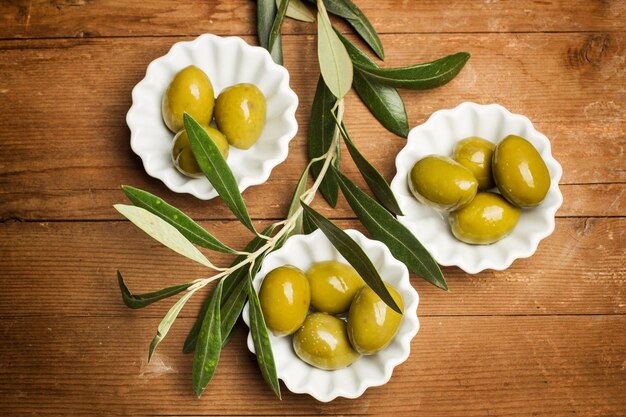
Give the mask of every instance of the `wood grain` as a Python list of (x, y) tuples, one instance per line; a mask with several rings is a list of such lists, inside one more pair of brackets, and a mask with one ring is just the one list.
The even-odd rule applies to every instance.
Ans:
[(143, 318), (133, 311), (124, 317), (108, 318), (86, 317), (0, 319), (0, 357), (11, 359), (0, 368), (0, 412), (4, 415), (33, 413), (43, 415), (94, 414), (119, 415), (381, 415), (393, 415), (464, 416), (553, 416), (558, 415), (621, 416), (626, 408), (624, 359), (626, 355), (626, 316), (448, 317), (422, 317), (420, 331), (413, 341), (410, 358), (396, 369), (387, 385), (368, 390), (357, 400), (338, 399), (328, 404), (320, 403), (308, 396), (292, 394), (283, 387), (284, 401), (275, 400), (257, 370), (255, 360), (245, 347), (245, 329), (240, 328), (228, 347), (222, 353), (215, 377), (201, 400), (196, 399), (191, 388), (191, 356), (181, 354), (181, 345), (192, 320), (179, 319), (158, 349), (151, 365), (146, 363), (147, 347), (159, 320)]
[[(4, 237), (0, 242), (0, 263), (5, 264), (3, 289), (0, 293), (0, 317), (46, 316), (52, 314), (59, 316), (127, 316), (132, 313), (123, 305), (116, 282), (115, 271), (121, 269), (132, 292), (143, 293), (210, 275), (207, 270), (164, 248), (128, 222), (55, 223), (11, 223), (0, 225), (0, 234)], [(457, 268), (443, 268), (451, 289), (448, 293), (438, 290), (415, 276), (411, 279), (421, 296), (420, 315), (565, 314), (626, 314), (624, 302), (626, 283), (626, 219), (558, 219), (555, 233), (540, 244), (537, 253), (530, 259), (518, 260), (505, 272), (489, 271), (473, 276), (464, 273)], [(250, 236), (240, 224), (233, 222), (210, 222), (204, 224), (219, 237), (237, 247), (242, 247)], [(172, 303), (166, 301), (139, 312), (141, 316), (162, 317)], [(183, 314), (194, 317), (203, 297), (194, 297), (189, 305), (193, 307)], [(219, 264), (225, 265), (230, 261), (228, 256), (211, 252), (209, 257)], [(355, 220), (338, 221), (340, 227), (362, 229)]]
[[(159, 0), (147, 2), (131, 2), (120, 0), (11, 0), (0, 4), (0, 38), (64, 37), (195, 35), (206, 32), (230, 35), (255, 34), (254, 20), (256, 15), (254, 2), (249, 0), (235, 0), (226, 2), (179, 0), (174, 4), (169, 0)], [(398, 0), (361, 0), (356, 2), (380, 33), (448, 32), (504, 32), (577, 31), (622, 31), (626, 29), (626, 7), (621, 0), (555, 0), (543, 1), (521, 0), (490, 1), (482, 2), (466, 0), (443, 3), (437, 0), (414, 1)], [(285, 33), (314, 33), (315, 26), (287, 19), (284, 29)]]
[[(233, 217), (221, 203), (209, 202), (210, 210), (198, 209), (195, 199), (168, 193), (162, 185), (145, 174), (138, 158), (128, 149), (129, 134), (123, 119), (130, 104), (129, 90), (142, 78), (146, 63), (166, 52), (173, 40), (169, 38), (142, 39), (141, 49), (133, 39), (46, 40), (0, 42), (0, 97), (0, 128), (5, 146), (0, 148), (0, 158), (4, 168), (0, 174), (0, 218), (47, 219), (113, 218), (112, 204), (121, 201), (119, 185), (127, 183), (153, 191), (195, 216), (220, 219)], [(563, 213), (573, 215), (568, 202), (590, 201), (578, 215), (624, 215), (621, 183), (626, 183), (623, 155), (626, 142), (625, 91), (618, 86), (626, 84), (623, 57), (626, 53), (626, 34), (607, 34), (607, 46), (588, 46), (593, 34), (537, 34), (439, 35), (385, 35), (382, 40), (388, 44), (388, 61), (398, 65), (424, 60), (466, 48), (473, 52), (473, 58), (457, 79), (445, 87), (430, 91), (403, 91), (411, 125), (422, 123), (435, 109), (453, 107), (462, 101), (500, 102), (512, 111), (527, 115), (544, 134), (551, 138), (555, 155), (564, 167), (563, 184), (576, 184), (565, 192), (574, 198), (566, 201)], [(290, 158), (276, 169), (265, 187), (254, 187), (245, 193), (253, 218), (278, 218), (287, 210), (286, 204), (304, 164), (305, 136), (317, 69), (314, 58), (302, 52), (314, 46), (311, 36), (294, 36), (285, 41), (286, 66), (291, 70), (293, 88), (299, 95), (301, 104), (298, 111), (299, 133), (290, 146)], [(390, 180), (395, 172), (393, 160), (405, 141), (385, 131), (372, 117), (357, 97), (351, 95), (348, 100), (347, 126), (362, 151)], [(617, 183), (608, 186), (587, 188), (577, 184)], [(429, 45), (428, 54), (415, 53), (418, 45)], [(356, 171), (353, 164), (346, 162), (346, 172), (353, 177)], [(351, 216), (344, 206), (335, 215), (341, 217)], [(604, 193), (606, 189), (617, 190), (618, 194)], [(597, 194), (607, 194), (600, 200), (596, 200)]]
[[(111, 205), (125, 200), (118, 186), (128, 183), (154, 192), (198, 219), (217, 236), (240, 248), (251, 236), (220, 201), (200, 202), (191, 196), (174, 194), (145, 174), (138, 157), (131, 152), (125, 119), (132, 87), (144, 77), (146, 64), (167, 52), (173, 43), (207, 32), (240, 36), (255, 45), (255, 2), (250, 0), (154, 0), (138, 2), (115, 0), (7, 0), (0, 4), (0, 389), (0, 415), (132, 415), (143, 416), (192, 415), (566, 416), (626, 417), (626, 221), (624, 152), (626, 137), (626, 2), (618, 0), (356, 0), (380, 34), (387, 54), (385, 66), (397, 66), (426, 61), (463, 49), (473, 53), (468, 65), (452, 83), (433, 91), (403, 91), (411, 127), (424, 122), (432, 112), (464, 102), (499, 103), (528, 117), (551, 140), (553, 153), (565, 170), (560, 187), (564, 195), (555, 230), (531, 258), (516, 261), (508, 270), (468, 275), (456, 268), (442, 268), (452, 290), (446, 294), (412, 275), (411, 279), (420, 294), (420, 331), (413, 342), (409, 359), (395, 370), (390, 382), (354, 400), (339, 399), (327, 405), (283, 389), (284, 401), (275, 400), (261, 378), (254, 358), (245, 348), (246, 326), (240, 324), (203, 399), (196, 400), (191, 387), (191, 357), (180, 353), (182, 342), (198, 311), (202, 296), (192, 299), (148, 366), (147, 347), (172, 299), (140, 311), (129, 310), (122, 304), (114, 273), (120, 268), (133, 292), (142, 292), (204, 276), (208, 273), (159, 245), (116, 214)], [(251, 215), (260, 226), (284, 216), (294, 186), (305, 163), (305, 139), (314, 86), (318, 76), (314, 25), (287, 20), (283, 28), (286, 66), (300, 100), (298, 136), (291, 142), (289, 158), (274, 170), (268, 183), (244, 192)], [(395, 175), (394, 158), (405, 142), (382, 129), (353, 93), (347, 99), (347, 126), (359, 148), (389, 180)], [(334, 211), (318, 199), (314, 205), (344, 228), (361, 228), (342, 198)], [(344, 151), (343, 170), (360, 185), (364, 183)], [(209, 254), (214, 261), (226, 264), (229, 256)], [(346, 24), (338, 23), (343, 33), (354, 33)]]

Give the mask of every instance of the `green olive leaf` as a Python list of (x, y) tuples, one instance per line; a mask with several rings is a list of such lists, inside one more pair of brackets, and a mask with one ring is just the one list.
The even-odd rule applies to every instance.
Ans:
[(124, 281), (121, 272), (117, 271), (118, 282), (122, 295), (123, 301), (127, 307), (134, 309), (143, 308), (153, 303), (180, 293), (190, 287), (194, 283), (187, 283), (164, 288), (160, 290), (143, 294), (132, 294), (129, 290)]
[(386, 244), (394, 256), (405, 264), (410, 270), (437, 287), (446, 290), (448, 286), (437, 263), (414, 235), (384, 208), (351, 181), (341, 172), (334, 170), (334, 174), (337, 176), (342, 192), (351, 207), (361, 222), (374, 238)]
[(334, 28), (337, 35), (344, 45), (353, 63), (353, 64), (357, 64), (374, 67), (378, 68), (378, 64), (374, 61), (357, 47), (348, 39), (335, 28)]
[[(248, 272), (248, 264), (234, 271), (222, 280), (223, 284), (221, 304), (221, 322), (222, 320), (221, 332), (223, 340), (223, 345), (225, 345), (237, 320), (241, 313), (247, 297), (247, 292), (245, 287), (246, 279)], [(184, 343), (183, 348), (183, 353), (189, 353), (193, 351), (195, 347), (202, 322), (204, 316), (208, 307), (209, 298), (207, 297), (203, 305), (199, 316), (192, 327)], [(262, 247), (267, 241), (257, 236), (246, 245), (244, 251), (250, 253), (254, 252)], [(262, 234), (267, 236), (271, 234), (275, 228), (277, 224), (272, 224), (263, 230)], [(230, 267), (234, 266), (245, 260), (246, 255), (239, 255), (232, 263)]]
[(441, 86), (453, 79), (461, 70), (470, 57), (470, 54), (466, 52), (460, 52), (439, 59), (431, 62), (406, 67), (394, 68), (382, 68), (366, 65), (359, 60), (352, 61), (356, 68), (369, 78), (381, 84), (393, 87), (422, 90), (429, 89)]
[(143, 208), (158, 216), (173, 226), (185, 236), (191, 242), (205, 248), (225, 253), (235, 253), (236, 251), (224, 244), (203, 228), (181, 211), (165, 202), (164, 200), (148, 192), (126, 185), (121, 188), (135, 206)]
[(270, 33), (276, 17), (277, 9), (276, 0), (257, 0), (257, 35), (259, 40), (259, 44), (265, 49), (269, 50), (269, 43)]
[[(309, 126), (307, 143), (309, 160), (321, 157), (330, 149), (335, 131), (335, 117), (333, 113), (333, 107), (336, 101), (335, 97), (328, 88), (320, 75), (312, 106)], [(333, 176), (325, 175), (320, 185), (319, 189), (322, 195), (331, 207), (335, 207), (337, 203), (338, 193), (338, 185), (336, 180)], [(323, 165), (323, 161), (319, 161), (312, 164), (310, 170), (315, 180), (320, 173)]]
[(322, 0), (318, 0), (318, 57), (321, 73), (324, 81), (333, 95), (339, 99), (343, 98), (351, 88), (353, 75), (353, 69), (351, 61), (345, 47), (334, 31), (324, 7)]
[(222, 292), (223, 281), (220, 281), (211, 292), (209, 298), (208, 307), (204, 315), (196, 347), (193, 364), (192, 373), (192, 379), (194, 390), (197, 396), (200, 397), (206, 388), (213, 376), (218, 363), (222, 345), (220, 307)]
[(176, 252), (209, 268), (216, 269), (216, 268), (186, 237), (173, 226), (164, 220), (143, 208), (128, 205), (116, 204), (114, 208), (143, 231), (165, 246)]
[(403, 314), (401, 310), (391, 296), (383, 281), (371, 261), (361, 247), (346, 233), (325, 217), (314, 210), (303, 202), (301, 202), (305, 214), (312, 222), (316, 224), (328, 239), (339, 252), (355, 269), (371, 289), (391, 308), (398, 313)]
[[(310, 168), (311, 164), (309, 164), (303, 171), (297, 185), (293, 195), (287, 216), (287, 218), (291, 218), (300, 206), (300, 200), (307, 188), (307, 182)], [(293, 229), (288, 233), (289, 236), (302, 233), (303, 220), (303, 216), (299, 215), (295, 222)]]
[(185, 112), (184, 117), (184, 124), (192, 149), (194, 155), (200, 167), (215, 189), (238, 219), (250, 230), (257, 233), (253, 225), (236, 180), (231, 170), (219, 149), (209, 135), (195, 119)]
[(358, 169), (374, 195), (388, 211), (396, 215), (403, 215), (395, 197), (387, 182), (377, 169), (372, 165), (367, 160), (360, 152), (352, 141), (348, 134), (344, 124), (339, 127), (349, 152)]
[(195, 289), (184, 294), (168, 311), (161, 321), (157, 329), (157, 333), (150, 345), (148, 357), (149, 362), (157, 346), (166, 336), (181, 310), (195, 292)]
[(409, 132), (408, 118), (403, 100), (396, 89), (379, 83), (365, 76), (359, 69), (354, 72), (353, 85), (357, 93), (363, 102), (370, 111), (387, 130), (399, 136), (406, 138)]
[[(304, 4), (301, 0), (289, 0), (289, 4), (287, 10), (286, 15), (291, 18), (297, 20), (311, 23), (315, 21), (315, 17), (311, 11)], [(281, 0), (276, 0), (277, 6)]]
[(253, 286), (251, 277), (247, 278), (247, 290), (249, 302), (250, 328), (258, 364), (265, 381), (279, 399), (281, 399), (280, 387), (277, 375), (275, 362), (266, 324), (262, 312), (258, 295)]
[(282, 43), (281, 30), (282, 24), (291, 0), (276, 0), (278, 5), (278, 9), (270, 32), (268, 45), (268, 49), (274, 61), (281, 65), (283, 64)]
[(309, 234), (313, 232), (318, 229), (317, 225), (307, 216), (303, 214), (303, 233), (305, 234)]

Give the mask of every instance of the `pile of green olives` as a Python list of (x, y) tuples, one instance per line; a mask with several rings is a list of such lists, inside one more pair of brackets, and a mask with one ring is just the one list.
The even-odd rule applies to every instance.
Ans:
[[(176, 74), (163, 96), (161, 109), (164, 122), (169, 129), (176, 134), (172, 142), (171, 155), (174, 165), (182, 174), (192, 177), (202, 176), (202, 172), (192, 152), (190, 143), (184, 128), (183, 116), (185, 112), (194, 118), (205, 130), (218, 147), (223, 157), (227, 159), (229, 145), (241, 149), (248, 149), (254, 145), (261, 135), (266, 122), (266, 98), (256, 85), (245, 83), (237, 84), (224, 89), (215, 100), (213, 86), (208, 76), (198, 67), (190, 65)], [(210, 126), (214, 118), (217, 129)]]
[[(432, 155), (423, 158), (416, 162), (409, 174), (408, 181), (410, 191), (418, 201), (448, 214), (448, 222), (454, 236), (461, 241), (472, 244), (491, 244), (505, 237), (514, 229), (520, 218), (522, 209), (535, 207), (544, 200), (550, 187), (551, 180), (546, 164), (532, 144), (521, 136), (509, 135), (496, 144), (479, 137), (468, 137), (458, 142), (454, 147), (452, 157)], [(499, 194), (490, 190), (495, 187), (499, 190)]]
[[(314, 264), (306, 273), (291, 265), (282, 266), (270, 271), (264, 279), (259, 292), (259, 298), (266, 324), (273, 333), (277, 337), (293, 335), (292, 344), (295, 352), (300, 359), (315, 367), (326, 370), (335, 370), (349, 366), (361, 356), (375, 354), (388, 346), (399, 329), (402, 316), (386, 305), (365, 283), (359, 274), (351, 266), (335, 261), (325, 261)], [(403, 308), (402, 297), (396, 289), (386, 283), (388, 290), (398, 305)]]

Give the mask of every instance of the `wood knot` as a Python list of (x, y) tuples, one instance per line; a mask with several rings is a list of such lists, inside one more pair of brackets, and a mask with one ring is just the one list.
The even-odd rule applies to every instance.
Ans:
[(600, 66), (611, 44), (611, 35), (606, 33), (602, 34), (592, 34), (587, 37), (581, 48), (570, 50), (570, 62), (573, 67), (576, 67), (589, 64), (596, 67)]

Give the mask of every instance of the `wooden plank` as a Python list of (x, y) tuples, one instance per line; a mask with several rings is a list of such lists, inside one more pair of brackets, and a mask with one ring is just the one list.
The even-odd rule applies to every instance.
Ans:
[[(139, 3), (119, 0), (83, 1), (14, 0), (0, 4), (0, 37), (9, 38), (126, 36), (189, 35), (210, 32), (228, 35), (255, 34), (255, 6), (253, 2), (242, 0), (224, 2), (181, 0), (174, 3), (164, 0)], [(554, 0), (546, 1), (516, 0), (477, 2), (472, 0), (450, 1), (427, 0), (423, 1), (388, 0), (384, 2), (372, 0), (358, 0), (357, 4), (369, 18), (380, 33), (441, 32), (507, 32), (550, 31), (614, 31), (626, 29), (626, 7), (622, 1)], [(288, 20), (283, 29), (285, 33), (313, 33), (316, 26)]]
[(222, 354), (216, 375), (202, 399), (196, 399), (191, 388), (191, 357), (181, 354), (180, 347), (192, 320), (179, 318), (166, 339), (159, 347), (151, 365), (146, 364), (147, 346), (155, 331), (157, 320), (131, 313), (123, 318), (70, 318), (0, 319), (0, 358), (4, 359), (0, 372), (0, 411), (4, 415), (26, 414), (51, 415), (101, 414), (114, 415), (334, 415), (338, 414), (373, 415), (483, 416), (558, 415), (619, 416), (626, 410), (626, 373), (623, 360), (626, 355), (625, 316), (453, 317), (422, 317), (420, 331), (412, 343), (410, 358), (396, 369), (387, 385), (368, 389), (362, 397), (354, 400), (339, 399), (327, 404), (317, 402), (308, 396), (289, 393), (283, 386), (283, 401), (276, 400), (263, 382), (254, 359), (245, 346), (245, 331), (241, 327)]
[[(170, 38), (53, 40), (0, 42), (0, 113), (0, 159), (3, 169), (0, 175), (0, 218), (15, 217), (29, 219), (111, 219), (114, 211), (109, 207), (122, 198), (117, 185), (128, 183), (154, 191), (181, 207), (211, 218), (225, 218), (231, 216), (222, 204), (209, 203), (210, 211), (193, 209), (197, 203), (195, 199), (166, 192), (161, 184), (144, 174), (139, 160), (129, 149), (124, 117), (130, 103), (130, 90), (142, 77), (148, 62), (166, 52), (173, 42)], [(430, 91), (403, 91), (411, 125), (420, 124), (436, 109), (453, 107), (462, 101), (499, 102), (513, 111), (525, 114), (553, 141), (554, 153), (564, 168), (563, 184), (624, 183), (623, 154), (626, 137), (625, 107), (626, 91), (617, 87), (626, 84), (626, 73), (623, 68), (626, 34), (606, 35), (607, 44), (600, 48), (593, 41), (595, 34), (481, 34), (476, 35), (387, 35), (389, 62), (399, 65), (428, 59), (466, 48), (474, 54), (468, 65), (456, 80), (444, 87)], [(286, 211), (286, 203), (304, 163), (306, 130), (317, 71), (316, 58), (305, 52), (313, 46), (313, 36), (295, 36), (286, 40), (286, 65), (291, 71), (293, 87), (300, 97), (301, 106), (298, 112), (300, 131), (292, 143), (290, 157), (274, 171), (266, 187), (255, 187), (246, 192), (253, 217), (276, 218)], [(393, 161), (404, 141), (385, 131), (371, 116), (357, 97), (351, 94), (347, 106), (348, 128), (361, 149), (389, 180), (395, 172)], [(562, 211), (574, 215), (622, 215), (621, 204), (605, 210), (601, 204), (592, 204), (583, 212)], [(574, 196), (579, 199), (591, 194), (585, 188), (575, 187)], [(346, 163), (347, 174), (355, 175), (354, 165)], [(428, 44), (428, 53), (419, 53), (419, 46)], [(272, 189), (272, 199), (268, 201), (268, 189)], [(339, 216), (350, 215), (344, 210)], [(499, 72), (493, 68), (508, 68)]]
[[(132, 292), (141, 293), (211, 275), (209, 271), (161, 246), (128, 222), (82, 222), (56, 223), (9, 223), (0, 225), (0, 263), (3, 267), (3, 288), (0, 294), (0, 317), (47, 316), (125, 316), (132, 314), (122, 303), (116, 280), (116, 270), (121, 270)], [(518, 260), (506, 271), (488, 271), (472, 276), (452, 267), (443, 268), (451, 289), (448, 293), (438, 290), (415, 276), (411, 280), (421, 296), (420, 314), (428, 315), (557, 314), (625, 314), (626, 308), (624, 302), (626, 283), (626, 218), (600, 218), (596, 219), (558, 219), (555, 233), (541, 243), (536, 254), (531, 258)], [(233, 222), (203, 223), (218, 237), (238, 248), (242, 247), (251, 237), (240, 224)], [(142, 316), (161, 317), (173, 302), (164, 301), (138, 313)], [(193, 298), (185, 316), (195, 316), (203, 296)], [(219, 265), (228, 265), (229, 256), (210, 253), (210, 258)], [(337, 222), (340, 227), (363, 229), (355, 220)]]

